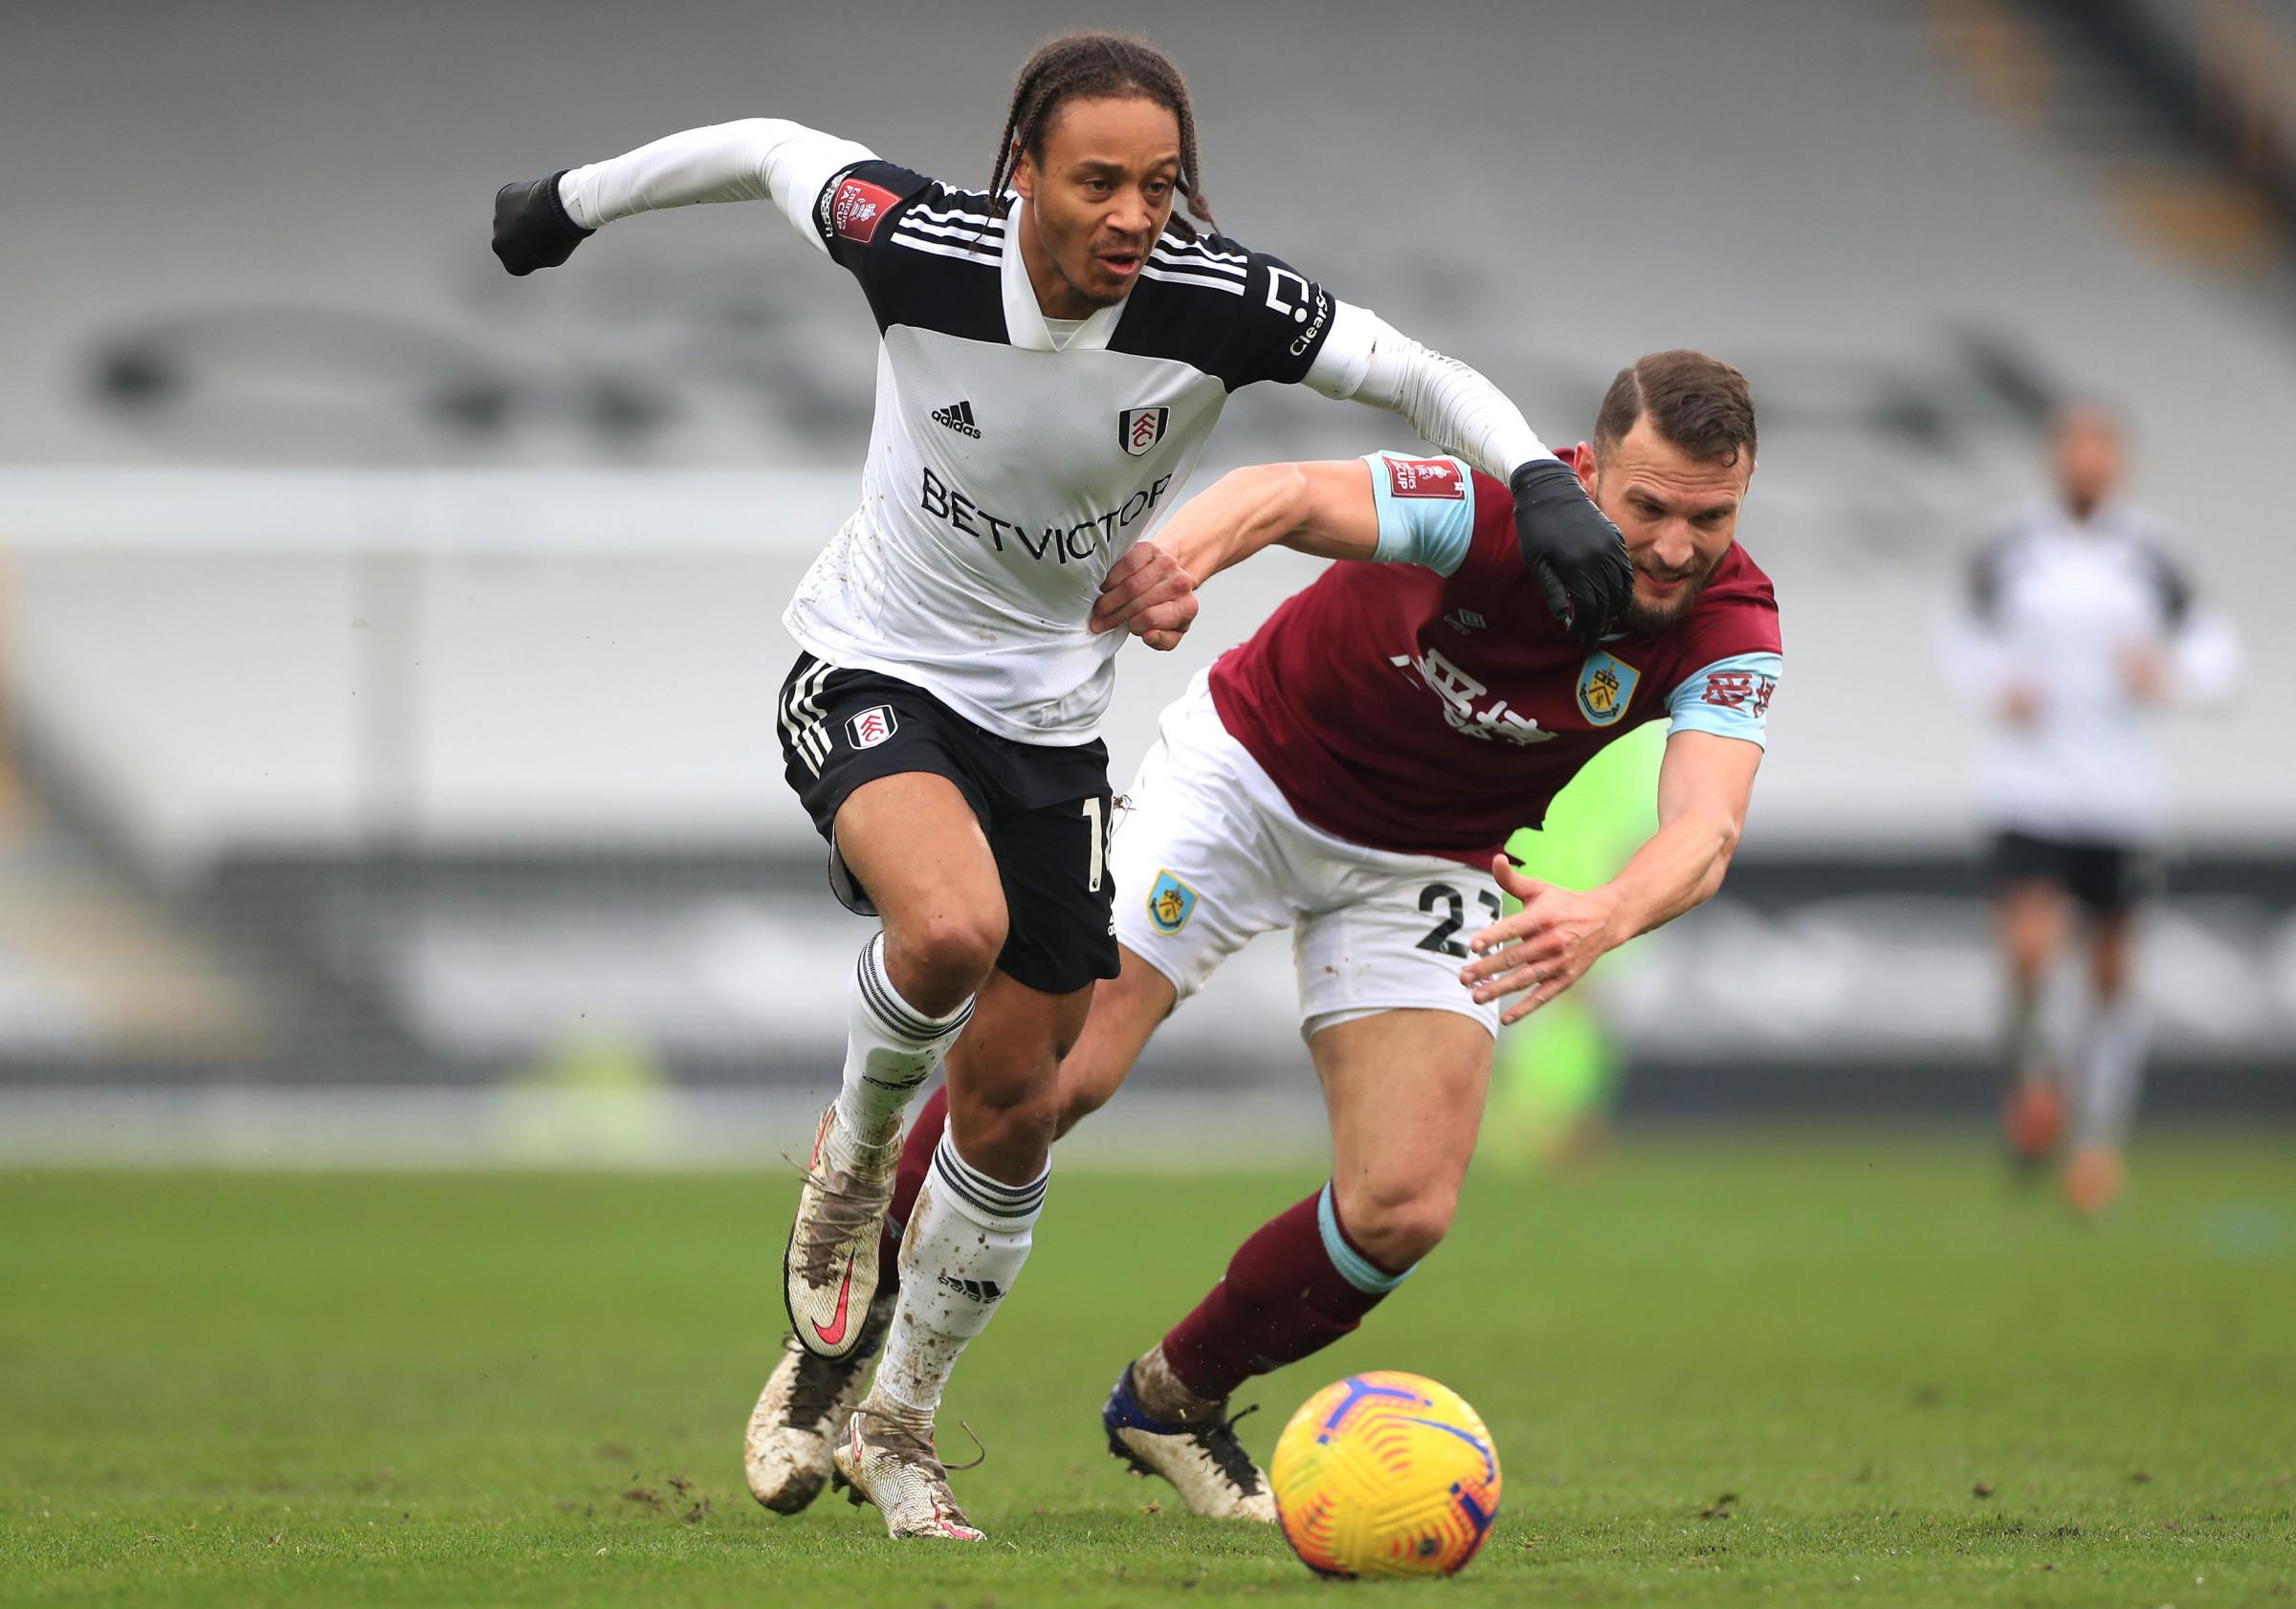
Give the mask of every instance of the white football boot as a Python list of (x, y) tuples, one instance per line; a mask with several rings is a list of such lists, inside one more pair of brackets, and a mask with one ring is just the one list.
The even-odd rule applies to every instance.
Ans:
[(891, 1200), (900, 1150), (897, 1122), (888, 1144), (872, 1148), (872, 1160), (881, 1157), (881, 1166), (859, 1172), (840, 1168), (831, 1161), (829, 1140), (839, 1115), (833, 1101), (821, 1119), (784, 1258), (784, 1300), (794, 1336), (806, 1350), (826, 1360), (848, 1357), (860, 1346), (878, 1284), (880, 1236)]
[(864, 1404), (851, 1414), (832, 1452), (836, 1482), (854, 1505), (875, 1504), (884, 1519), (890, 1538), (915, 1537), (974, 1542), (984, 1540), (984, 1534), (966, 1520), (950, 1488), (945, 1468), (938, 1457), (929, 1423), (919, 1426)]
[(1109, 1451), (1138, 1475), (1162, 1477), (1176, 1488), (1189, 1511), (1199, 1516), (1276, 1523), (1276, 1507), (1267, 1477), (1235, 1435), (1234, 1424), (1243, 1415), (1227, 1416), (1225, 1400), (1187, 1422), (1159, 1420), (1144, 1408), (1138, 1397), (1136, 1365), (1128, 1364), (1103, 1407), (1103, 1422)]
[(824, 1359), (807, 1351), (792, 1336), (784, 1336), (782, 1356), (749, 1419), (744, 1439), (744, 1468), (749, 1488), (760, 1503), (778, 1513), (796, 1514), (811, 1503), (831, 1476), (831, 1442), (864, 1396), (868, 1363), (878, 1350), (897, 1301), (897, 1293), (887, 1293), (872, 1303), (860, 1346), (842, 1359)]

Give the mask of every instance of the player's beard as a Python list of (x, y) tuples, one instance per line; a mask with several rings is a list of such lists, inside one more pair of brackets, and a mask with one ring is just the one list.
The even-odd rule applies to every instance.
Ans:
[(1672, 628), (1686, 617), (1711, 578), (1720, 559), (1717, 555), (1716, 561), (1695, 575), (1685, 578), (1680, 591), (1647, 605), (1637, 595), (1632, 598), (1621, 620), (1623, 628), (1632, 634), (1654, 634)]

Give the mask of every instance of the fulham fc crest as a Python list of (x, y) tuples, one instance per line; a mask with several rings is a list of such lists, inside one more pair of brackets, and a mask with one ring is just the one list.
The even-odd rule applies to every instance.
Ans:
[(897, 729), (897, 720), (890, 707), (880, 705), (866, 710), (848, 720), (849, 737), (852, 747), (857, 750), (877, 746), (890, 738)]
[(1152, 407), (1122, 410), (1118, 420), (1118, 439), (1127, 453), (1136, 457), (1145, 455), (1162, 440), (1168, 427), (1170, 410), (1169, 407)]

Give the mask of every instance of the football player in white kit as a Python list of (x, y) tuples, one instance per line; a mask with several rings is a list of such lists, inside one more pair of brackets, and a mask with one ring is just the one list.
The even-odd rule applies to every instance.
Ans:
[[(1632, 574), (1621, 536), (1500, 392), (1472, 369), (1433, 353), (1276, 259), (1210, 231), (1188, 94), (1173, 64), (1140, 41), (1099, 33), (1052, 39), (1022, 67), (986, 192), (960, 190), (881, 159), (865, 146), (781, 120), (752, 120), (676, 134), (616, 159), (502, 187), (494, 249), (514, 275), (561, 264), (591, 231), (635, 213), (701, 202), (765, 200), (858, 281), (881, 330), (876, 406), (859, 506), (809, 570), (783, 619), (804, 651), (784, 687), (779, 716), (788, 778), (829, 844), (831, 885), (850, 907), (884, 918), (859, 958), (849, 999), (850, 1046), (840, 1091), (821, 1120), (784, 1265), (792, 1336), (748, 1426), (746, 1473), (762, 1503), (794, 1511), (821, 1488), (826, 1435), (838, 1477), (881, 1510), (890, 1534), (975, 1540), (933, 1448), (934, 1415), (958, 1355), (1012, 1288), (1045, 1196), (1060, 1060), (1080, 1034), (1095, 981), (1117, 973), (1106, 752), (1096, 736), (1123, 631), (1095, 632), (1090, 617), (1112, 575), (1149, 605), (1127, 627), (1157, 648), (1174, 647), (1195, 614), (1192, 580), (1143, 538), (1173, 504), (1231, 389), (1268, 379), (1393, 408), (1426, 441), (1512, 484), (1516, 536), (1548, 607), (1591, 648), (1627, 599)], [(951, 1122), (900, 1245), (900, 1290), (889, 1315), (876, 1302), (879, 1244), (908, 1102), (946, 1055)], [(863, 1360), (884, 1337), (869, 1397), (857, 1401)]]
[[(2131, 978), (2133, 910), (2155, 887), (2165, 811), (2142, 725), (2147, 710), (2224, 697), (2238, 677), (2239, 647), (2226, 623), (2200, 610), (2154, 519), (2117, 497), (2126, 457), (2120, 426), (2108, 409), (2082, 403), (2060, 411), (2051, 436), (2057, 496), (2002, 514), (1976, 555), (1949, 648), (1950, 670), (1991, 716), (1982, 766), (2009, 999), (2003, 1035), (2005, 1136), (2020, 1161), (2037, 1165), (2055, 1153), (2069, 1120), (2071, 1147), (2064, 1180), (2069, 1202), (2086, 1215), (2102, 1211), (2120, 1194), (2123, 1151), (2138, 1105), (2146, 1025)], [(2044, 983), (2066, 940), (2074, 907), (2086, 918), (2087, 1014), (2066, 1055), (2052, 1047), (2042, 1009)]]

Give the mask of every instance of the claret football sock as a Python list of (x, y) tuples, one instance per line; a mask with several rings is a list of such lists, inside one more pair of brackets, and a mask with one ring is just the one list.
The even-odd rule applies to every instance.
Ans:
[(1027, 1257), (1049, 1180), (1049, 1170), (1024, 1185), (1007, 1185), (971, 1166), (959, 1155), (953, 1135), (944, 1134), (937, 1145), (928, 1178), (917, 1199), (900, 1247), (901, 1290), (869, 1400), (913, 1422), (937, 1411), (945, 1383), (966, 1343), (985, 1328)]
[(934, 1156), (947, 1125), (948, 1094), (945, 1084), (934, 1091), (919, 1108), (900, 1156), (880, 1246), (880, 1291), (896, 1287), (900, 1242), (929, 1173)]
[(1225, 1400), (1245, 1379), (1309, 1356), (1349, 1333), (1410, 1271), (1386, 1269), (1348, 1239), (1329, 1185), (1267, 1223), (1238, 1248), (1222, 1281), (1164, 1338), (1159, 1349), (1174, 1379), (1201, 1401)]
[(839, 1120), (830, 1136), (830, 1159), (841, 1167), (880, 1178), (884, 1159), (897, 1135), (900, 1116), (917, 1089), (929, 1079), (972, 1015), (970, 999), (945, 1017), (931, 1017), (902, 999), (884, 967), (884, 934), (880, 931), (862, 948), (849, 990), (849, 1049), (837, 1103)]

